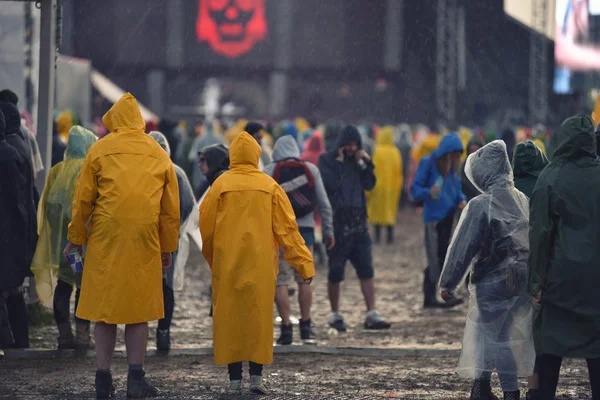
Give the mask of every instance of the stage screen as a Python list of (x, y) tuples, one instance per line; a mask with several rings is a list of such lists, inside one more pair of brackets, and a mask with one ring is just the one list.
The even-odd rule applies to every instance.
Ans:
[(559, 94), (567, 94), (586, 89), (585, 76), (595, 71), (600, 71), (600, 37), (598, 28), (600, 24), (600, 0), (555, 0), (555, 58), (554, 91)]

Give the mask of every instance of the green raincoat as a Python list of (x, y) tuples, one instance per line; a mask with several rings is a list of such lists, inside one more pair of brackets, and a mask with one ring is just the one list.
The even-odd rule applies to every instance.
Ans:
[(76, 181), (88, 150), (97, 139), (92, 132), (80, 126), (73, 126), (69, 132), (69, 138), (65, 154), (65, 159), (50, 169), (38, 208), (38, 231), (39, 237), (31, 269), (36, 278), (36, 288), (40, 299), (47, 308), (52, 306), (53, 293), (58, 279), (73, 285), (79, 286), (81, 282), (81, 273), (75, 274), (70, 265), (63, 257), (63, 250), (68, 242), (67, 236), (68, 226), (72, 219), (71, 210)]
[(578, 358), (600, 358), (600, 303), (597, 286), (600, 281), (600, 210), (600, 164), (596, 159), (596, 140), (593, 123), (589, 117), (580, 115), (568, 119), (561, 125), (553, 160), (540, 174), (530, 202), (530, 254), (529, 259), (530, 273), (528, 287), (530, 294), (535, 295), (541, 290), (541, 309), (534, 321), (534, 338), (537, 354), (550, 354), (558, 356)]
[[(461, 176), (462, 186), (462, 190), (466, 197), (468, 201), (481, 194), (481, 193), (471, 182), (468, 178), (465, 173), (466, 159), (462, 166)], [(485, 146), (485, 141), (478, 135), (474, 135), (467, 143), (466, 150), (468, 154), (469, 148), (473, 145), (477, 145), (481, 147)]]
[(526, 141), (518, 144), (515, 150), (513, 161), (514, 183), (517, 189), (530, 198), (532, 194), (537, 181), (543, 169), (548, 165), (549, 161), (539, 147), (531, 141)]

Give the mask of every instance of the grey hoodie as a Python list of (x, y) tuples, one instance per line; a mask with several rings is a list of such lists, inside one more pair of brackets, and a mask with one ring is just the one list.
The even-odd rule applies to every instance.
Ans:
[[(318, 211), (321, 217), (324, 236), (333, 236), (332, 209), (318, 167), (309, 162), (305, 161), (315, 181), (315, 185)], [(284, 136), (276, 141), (272, 156), (274, 161), (265, 167), (264, 172), (272, 177), (276, 166), (277, 162), (292, 158), (300, 159), (300, 154), (298, 145), (294, 138), (290, 136)], [(311, 228), (315, 228), (315, 221), (314, 214), (311, 213), (296, 220), (299, 227)]]

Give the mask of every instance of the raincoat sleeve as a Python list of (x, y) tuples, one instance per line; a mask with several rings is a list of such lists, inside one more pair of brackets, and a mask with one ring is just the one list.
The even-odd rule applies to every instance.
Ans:
[(414, 199), (420, 201), (425, 201), (430, 199), (430, 188), (428, 184), (429, 172), (429, 159), (423, 159), (420, 163), (417, 170), (416, 174), (411, 187), (411, 194)]
[(86, 157), (78, 177), (75, 189), (72, 206), (72, 220), (68, 228), (68, 240), (74, 244), (79, 245), (87, 244), (88, 235), (87, 224), (90, 218), (98, 193), (96, 170), (93, 153), (90, 151)]
[(166, 180), (161, 201), (161, 210), (159, 218), (159, 235), (162, 252), (172, 252), (176, 251), (178, 247), (179, 231), (180, 229), (179, 190), (177, 177), (174, 166), (172, 164), (167, 168), (166, 175)]
[(285, 260), (306, 280), (315, 276), (314, 262), (312, 256), (299, 232), (295, 217), (294, 211), (286, 194), (280, 186), (276, 186), (273, 194), (272, 205), (272, 221), (274, 237), (279, 245), (283, 248)]
[(38, 206), (37, 219), (37, 232), (40, 236), (45, 217), (45, 205), (48, 195), (48, 194), (54, 183), (56, 178), (56, 174), (57, 168), (51, 168), (48, 175)]
[(318, 212), (321, 217), (324, 235), (328, 237), (333, 236), (332, 208), (327, 195), (321, 175), (318, 169), (315, 168), (310, 170), (312, 170), (315, 181), (316, 189)]
[(373, 163), (370, 159), (369, 161), (365, 161), (366, 167), (361, 172), (361, 182), (364, 190), (367, 191), (373, 190), (376, 184), (376, 177), (374, 171), (375, 168)]
[(488, 220), (487, 209), (489, 205), (489, 199), (485, 198), (476, 198), (469, 203), (462, 213), (448, 250), (441, 277), (440, 278), (440, 290), (446, 290), (452, 294), (462, 282), (466, 275), (473, 259), (480, 250), (482, 244), (487, 231)]
[(338, 161), (331, 158), (330, 154), (326, 153), (319, 158), (319, 170), (321, 174), (324, 186), (328, 194), (330, 199), (335, 199), (341, 187), (343, 179), (343, 162)]
[(551, 215), (551, 188), (540, 185), (542, 179), (541, 177), (531, 197), (530, 206), (530, 227), (529, 231), (530, 249), (528, 262), (529, 266), (528, 292), (535, 297), (543, 285), (550, 263), (550, 253), (553, 246), (553, 236), (554, 226)]
[(180, 225), (183, 225), (191, 214), (193, 210), (195, 203), (195, 199), (193, 194), (193, 190), (189, 181), (185, 173), (181, 169), (181, 172), (177, 174), (178, 185), (179, 189), (179, 199), (180, 221)]
[(199, 224), (202, 240), (202, 252), (210, 268), (212, 269), (213, 261), (213, 253), (214, 249), (213, 246), (217, 213), (219, 200), (214, 187), (212, 187), (207, 193), (201, 203), (200, 209)]

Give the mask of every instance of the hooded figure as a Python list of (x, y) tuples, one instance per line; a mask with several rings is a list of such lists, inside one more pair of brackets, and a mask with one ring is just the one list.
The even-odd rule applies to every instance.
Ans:
[(587, 358), (593, 385), (593, 398), (598, 397), (598, 360), (600, 356), (600, 309), (598, 305), (598, 293), (600, 248), (597, 243), (600, 236), (600, 210), (597, 205), (600, 198), (600, 164), (596, 158), (596, 140), (592, 121), (588, 116), (578, 115), (565, 120), (561, 126), (553, 159), (540, 175), (531, 198), (529, 278), (528, 290), (531, 295), (540, 297), (541, 309), (534, 322), (534, 339), (540, 367), (539, 374), (541, 398), (554, 398), (562, 357)]
[(403, 167), (402, 158), (399, 150), (395, 146), (393, 142), (393, 131), (391, 127), (384, 127), (378, 135), (373, 157), (373, 163), (375, 168), (376, 184), (369, 196), (368, 210), (369, 222), (377, 227), (376, 236), (377, 242), (381, 225), (389, 227), (389, 234), (388, 241), (393, 242), (393, 227), (396, 223), (396, 220), (400, 196), (403, 184)]
[(210, 186), (212, 186), (218, 177), (228, 171), (230, 167), (229, 152), (228, 148), (222, 144), (216, 144), (203, 148), (199, 153), (199, 155), (204, 157), (208, 168), (208, 174), (205, 175)]
[(215, 181), (201, 205), (199, 223), (203, 241), (203, 253), (212, 271), (213, 305), (213, 338), (215, 363), (219, 365), (230, 364), (230, 390), (238, 391), (242, 388), (238, 377), (234, 378), (234, 374), (241, 373), (241, 361), (250, 361), (252, 370), (252, 390), (264, 389), (256, 364), (271, 364), (273, 356), (273, 303), (278, 266), (278, 245), (283, 248), (285, 258), (306, 281), (315, 275), (313, 260), (298, 230), (293, 209), (285, 192), (273, 179), (259, 170), (258, 165), (261, 149), (256, 140), (245, 131), (235, 138), (230, 147), (231, 170)]
[[(20, 114), (16, 106), (7, 102), (0, 102), (0, 111), (3, 112), (5, 120), (5, 141), (16, 150), (24, 161), (22, 165), (24, 175), (27, 180), (26, 185), (22, 187), (23, 193), (23, 201), (22, 206), (25, 210), (27, 221), (25, 225), (25, 236), (20, 238), (21, 244), (12, 251), (21, 251), (25, 258), (25, 265), (22, 270), (23, 277), (33, 276), (30, 270), (31, 261), (34, 255), (37, 238), (37, 211), (35, 207), (35, 194), (34, 175), (31, 155), (31, 151), (21, 132), (21, 121)], [(18, 286), (22, 285), (22, 281), (17, 285)]]
[(305, 142), (304, 147), (301, 158), (302, 159), (311, 163), (315, 165), (318, 165), (319, 156), (325, 152), (325, 145), (322, 136), (320, 132), (314, 132), (312, 136)]
[(469, 156), (467, 160), (466, 175), (482, 194), (471, 200), (463, 212), (449, 248), (440, 281), (440, 289), (445, 300), (453, 295), (469, 271), (471, 272), (469, 287), (471, 296), (458, 372), (462, 376), (476, 380), (473, 387), (473, 393), (491, 394), (489, 380), (493, 370), (497, 370), (505, 397), (519, 393), (518, 377), (532, 375), (535, 358), (531, 329), (533, 313), (533, 304), (526, 290), (528, 270), (527, 259), (529, 252), (528, 227), (528, 199), (514, 187), (512, 172), (504, 142), (497, 139)]
[[(79, 318), (111, 324), (136, 324), (160, 319), (164, 317), (161, 253), (171, 253), (177, 250), (180, 225), (179, 192), (176, 173), (169, 156), (156, 141), (144, 132), (145, 125), (134, 97), (129, 93), (120, 98), (103, 117), (103, 123), (111, 133), (95, 144), (88, 152), (78, 178), (73, 201), (72, 221), (69, 225), (69, 241), (76, 245), (87, 245), (80, 302), (76, 314)], [(87, 224), (91, 217), (91, 226), (88, 233)]]
[(75, 124), (72, 112), (68, 111), (64, 111), (57, 116), (55, 121), (59, 137), (64, 143), (68, 142), (69, 134), (71, 127)]
[(69, 139), (65, 153), (65, 160), (52, 167), (48, 175), (41, 198), (38, 213), (38, 229), (39, 237), (32, 265), (32, 271), (35, 275), (38, 295), (43, 304), (47, 307), (52, 307), (52, 296), (58, 280), (62, 281), (72, 286), (81, 286), (81, 274), (75, 274), (70, 265), (63, 257), (63, 251), (67, 243), (68, 226), (72, 219), (71, 207), (75, 190), (76, 181), (88, 150), (98, 140), (93, 133), (80, 126), (75, 126), (70, 129)]
[(525, 141), (517, 145), (513, 159), (514, 181), (515, 187), (530, 198), (536, 185), (537, 180), (544, 168), (548, 165), (549, 161), (539, 147), (531, 141)]
[(96, 142), (97, 138), (93, 133), (80, 126), (73, 126), (70, 130), (64, 160), (50, 169), (38, 207), (38, 228), (39, 238), (31, 268), (36, 278), (36, 287), (39, 299), (47, 307), (53, 307), (55, 319), (59, 332), (58, 349), (88, 348), (90, 344), (90, 322), (76, 318), (76, 337), (73, 336), (71, 324), (70, 309), (73, 288), (77, 286), (75, 305), (76, 310), (80, 295), (81, 273), (75, 273), (63, 256), (63, 250), (67, 244), (68, 226), (72, 218), (71, 208), (77, 179), (85, 157), (90, 147)]
[(451, 307), (463, 302), (459, 299), (444, 304), (437, 301), (436, 292), (436, 285), (440, 276), (453, 229), (455, 212), (465, 206), (466, 198), (462, 192), (459, 170), (460, 166), (460, 157), (463, 151), (462, 143), (456, 134), (450, 133), (443, 137), (438, 148), (429, 156), (424, 157), (421, 161), (411, 188), (412, 197), (423, 204), (423, 219), (425, 226), (425, 246), (428, 264), (425, 271), (423, 284), (424, 300), (424, 307)]
[[(6, 140), (5, 135), (6, 126), (4, 115), (0, 109), (0, 225), (2, 236), (0, 247), (0, 292), (17, 288), (22, 284), (26, 274), (27, 267), (24, 246), (26, 242), (28, 214), (25, 205), (25, 196), (28, 179), (26, 161)], [(0, 296), (0, 348), (10, 347), (13, 343), (13, 333), (7, 307), (11, 308), (10, 302), (15, 303), (12, 308), (19, 302), (22, 307), (16, 310), (27, 315), (27, 311), (23, 297), (20, 293), (20, 298), (16, 300), (16, 296), (11, 296), (5, 301), (4, 296)]]
[(224, 144), (225, 140), (223, 136), (215, 133), (214, 125), (211, 123), (204, 124), (203, 135), (196, 137), (192, 143), (188, 156), (188, 160), (191, 164), (192, 173), (191, 174), (191, 181), (194, 192), (199, 199), (202, 196), (208, 187), (209, 185), (206, 179), (202, 173), (198, 165), (199, 152), (206, 147), (217, 144)]
[(61, 138), (59, 131), (58, 132), (57, 122), (53, 120), (53, 126), (52, 149), (52, 153), (51, 166), (54, 166), (64, 160), (64, 154), (66, 150), (66, 145)]
[[(462, 190), (466, 197), (468, 202), (472, 199), (477, 196), (481, 193), (471, 182), (466, 175), (465, 171), (466, 159), (462, 165), (461, 174)], [(475, 134), (467, 143), (466, 152), (470, 155), (475, 151), (484, 146), (485, 144), (484, 140), (479, 136)]]
[(285, 125), (284, 130), (284, 135), (287, 136), (291, 136), (294, 140), (295, 141), (297, 146), (298, 146), (299, 153), (302, 153), (302, 147), (299, 143), (299, 131), (295, 123), (291, 122), (289, 122)]
[[(165, 317), (158, 322), (157, 335), (157, 350), (162, 351), (169, 351), (171, 346), (170, 335), (170, 330), (175, 304), (174, 291), (183, 289), (185, 273), (184, 269), (189, 255), (189, 239), (185, 230), (186, 223), (193, 210), (195, 203), (195, 199), (192, 188), (186, 175), (182, 168), (173, 163), (178, 183), (179, 194), (180, 228), (178, 250), (173, 253), (172, 268), (163, 272), (163, 293), (165, 313)], [(151, 131), (149, 134), (165, 151), (171, 157), (171, 148), (165, 135), (157, 131)]]

